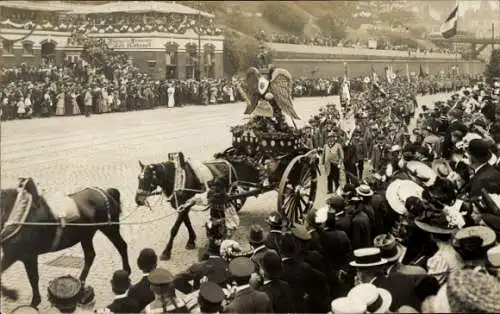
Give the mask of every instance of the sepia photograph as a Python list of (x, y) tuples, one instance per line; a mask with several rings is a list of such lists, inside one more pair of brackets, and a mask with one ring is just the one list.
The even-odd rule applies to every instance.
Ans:
[(500, 313), (500, 0), (268, 1), (82, 1), (1, 0), (0, 13), (0, 314), (108, 313), (306, 313), (343, 314), (396, 313)]

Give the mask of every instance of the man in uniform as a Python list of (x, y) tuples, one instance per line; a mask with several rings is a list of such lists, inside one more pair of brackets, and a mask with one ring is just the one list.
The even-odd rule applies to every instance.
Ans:
[(155, 300), (146, 306), (145, 311), (147, 313), (189, 313), (186, 303), (182, 298), (177, 296), (174, 284), (174, 278), (168, 270), (161, 268), (157, 268), (149, 274), (148, 279), (155, 296)]
[(193, 310), (194, 313), (216, 314), (220, 313), (223, 301), (225, 297), (224, 293), (221, 287), (215, 283), (209, 281), (202, 284), (199, 291), (198, 298), (198, 307)]
[[(79, 279), (69, 276), (62, 276), (64, 277), (59, 277), (51, 281), (48, 288), (48, 298), (53, 307), (54, 307), (51, 312), (55, 314), (56, 313), (92, 313), (92, 311), (88, 311), (77, 308), (77, 304), (82, 300), (82, 285)], [(89, 298), (91, 302), (93, 298), (93, 292), (92, 296)]]

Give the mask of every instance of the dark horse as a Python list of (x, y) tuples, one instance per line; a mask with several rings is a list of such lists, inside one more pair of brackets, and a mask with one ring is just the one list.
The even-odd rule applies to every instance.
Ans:
[[(171, 258), (171, 253), (174, 239), (177, 234), (181, 224), (185, 225), (189, 234), (189, 238), (185, 249), (195, 249), (196, 234), (192, 226), (189, 216), (189, 210), (195, 205), (190, 203), (186, 204), (196, 194), (201, 193), (205, 190), (205, 186), (196, 175), (189, 162), (184, 162), (183, 154), (181, 158), (180, 166), (185, 172), (185, 184), (183, 189), (174, 191), (174, 184), (176, 167), (174, 162), (168, 161), (160, 163), (145, 165), (139, 160), (141, 172), (138, 178), (138, 187), (135, 199), (138, 206), (142, 206), (146, 204), (146, 200), (159, 186), (168, 198), (172, 208), (177, 209), (182, 205), (186, 206), (183, 210), (179, 212), (172, 228), (167, 245), (161, 256), (161, 260), (167, 260)], [(228, 170), (228, 163), (223, 161), (216, 161), (214, 162), (204, 163), (210, 170), (214, 178), (219, 178), (226, 179), (226, 182), (237, 182), (237, 173), (241, 179), (247, 182), (258, 182), (259, 173), (256, 169), (244, 163), (237, 163), (231, 162), (232, 172)], [(229, 173), (232, 173), (232, 177), (229, 181)], [(243, 173), (244, 177), (240, 177)]]
[[(154, 164), (145, 165), (140, 161), (141, 172), (138, 179), (139, 181), (135, 199), (137, 206), (145, 206), (146, 200), (158, 186), (169, 199), (169, 202), (174, 209), (177, 209), (198, 193), (204, 191), (204, 186), (199, 180), (190, 166), (186, 163), (181, 164), (185, 171), (185, 190), (174, 191), (174, 186), (175, 166), (174, 162), (170, 161)], [(173, 241), (179, 230), (181, 223), (185, 225), (188, 231), (189, 238), (185, 248), (190, 250), (195, 249), (196, 234), (194, 230), (189, 216), (189, 212), (193, 205), (189, 205), (183, 210), (179, 212), (172, 228), (167, 245), (161, 256), (161, 260), (169, 260), (171, 257), (171, 252), (173, 245)]]
[[(39, 290), (38, 255), (61, 250), (80, 243), (84, 253), (84, 266), (79, 278), (84, 284), (96, 254), (94, 249), (92, 240), (98, 229), (111, 241), (118, 251), (122, 259), (123, 269), (130, 273), (130, 267), (128, 262), (127, 245), (120, 233), (119, 224), (104, 224), (109, 222), (118, 223), (121, 210), (119, 190), (113, 189), (86, 188), (72, 194), (71, 198), (75, 201), (80, 217), (73, 221), (68, 221), (65, 227), (58, 226), (58, 220), (52, 212), (46, 199), (38, 194), (35, 184), (31, 178), (22, 179), (18, 189), (11, 189), (1, 190), (0, 204), (1, 212), (1, 228), (2, 232), (0, 241), (3, 251), (1, 263), (1, 271), (4, 271), (17, 261), (21, 261), (24, 265), (32, 288), (32, 297), (31, 306), (36, 307), (40, 304), (41, 298)], [(24, 225), (11, 237), (13, 225), (5, 225), (13, 210), (19, 191), (30, 194), (32, 198), (31, 206), (27, 210), (29, 211), (24, 222), (29, 223), (52, 223), (52, 225)], [(8, 289), (1, 286), (3, 295), (13, 299), (17, 299), (17, 291)], [(87, 226), (72, 226), (71, 223), (90, 224)], [(98, 226), (92, 223), (104, 223)]]

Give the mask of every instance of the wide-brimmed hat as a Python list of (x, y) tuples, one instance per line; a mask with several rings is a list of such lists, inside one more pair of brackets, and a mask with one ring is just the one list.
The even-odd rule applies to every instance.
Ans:
[(453, 171), (450, 165), (447, 160), (441, 159), (437, 159), (432, 162), (432, 169), (437, 175), (439, 177), (444, 179), (448, 177), (451, 172)]
[(387, 188), (386, 193), (386, 198), (391, 208), (397, 213), (404, 216), (407, 212), (405, 205), (406, 200), (410, 197), (413, 196), (420, 198), (422, 198), (422, 194), (424, 189), (416, 183), (410, 180), (398, 180), (393, 181)]
[(363, 197), (369, 197), (373, 195), (374, 193), (369, 185), (363, 184), (355, 188), (357, 194)]
[(384, 289), (378, 288), (374, 285), (370, 283), (365, 283), (356, 286), (350, 290), (347, 296), (349, 298), (358, 300), (365, 303), (367, 307), (367, 312), (372, 313), (387, 313), (392, 303), (392, 296), (389, 291)]
[(500, 245), (496, 245), (488, 250), (487, 253), (487, 263), (491, 266), (495, 268), (500, 268)]
[(362, 301), (346, 297), (343, 297), (335, 299), (331, 302), (331, 308), (332, 314), (356, 314), (365, 313), (367, 309), (366, 305)]
[(431, 167), (427, 166), (425, 163), (418, 161), (410, 161), (406, 163), (406, 167), (410, 174), (412, 176), (416, 178), (423, 183), (423, 185), (427, 186), (431, 186), (433, 185), (435, 181), (437, 176), (436, 174)]
[(455, 248), (461, 255), (465, 259), (484, 258), (486, 250), (493, 245), (496, 241), (496, 235), (494, 231), (490, 228), (485, 226), (472, 226), (460, 230), (454, 235), (452, 243)]
[(380, 249), (382, 257), (386, 259), (389, 263), (395, 261), (399, 259), (403, 253), (403, 247), (400, 245), (398, 243), (393, 235), (389, 233), (385, 234), (381, 234), (375, 237), (374, 242), (374, 246)]
[(420, 228), (420, 229), (429, 233), (438, 234), (452, 234), (457, 230), (454, 228), (445, 228), (433, 225), (426, 222), (424, 222), (420, 220), (415, 220), (414, 222), (416, 226)]
[(450, 274), (446, 285), (443, 289), (451, 311), (448, 313), (500, 313), (500, 281), (494, 276), (484, 273), (475, 271), (471, 269), (463, 269)]
[(389, 262), (384, 258), (382, 258), (382, 254), (380, 249), (375, 247), (364, 248), (358, 249), (353, 252), (354, 256), (354, 260), (350, 262), (350, 265), (354, 267), (361, 268), (373, 267), (383, 265)]
[(249, 243), (253, 245), (259, 245), (264, 243), (265, 241), (265, 236), (263, 228), (259, 225), (255, 225), (255, 224), (251, 226), (250, 231), (249, 239)]

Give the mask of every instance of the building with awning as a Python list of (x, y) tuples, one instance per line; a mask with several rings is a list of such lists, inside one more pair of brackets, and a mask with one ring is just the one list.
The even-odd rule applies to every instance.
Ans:
[(196, 68), (207, 77), (223, 77), (223, 33), (214, 23), (214, 15), (171, 1), (118, 1), (94, 4), (59, 1), (1, 1), (0, 6), (0, 32), (1, 50), (0, 61), (7, 66), (23, 63), (38, 64), (50, 57), (56, 64), (68, 59), (74, 60), (79, 58), (82, 48), (74, 35), (104, 39), (110, 48), (127, 53), (134, 64), (143, 71), (149, 73), (156, 78), (195, 78)]
[(175, 2), (159, 1), (116, 1), (98, 5), (88, 6), (87, 8), (77, 7), (66, 13), (69, 14), (81, 14), (85, 15), (94, 14), (127, 13), (131, 14), (148, 13), (152, 12), (165, 14), (174, 13), (189, 15), (197, 15), (199, 14), (204, 17), (214, 18), (214, 15), (209, 13), (197, 10), (180, 4)]

